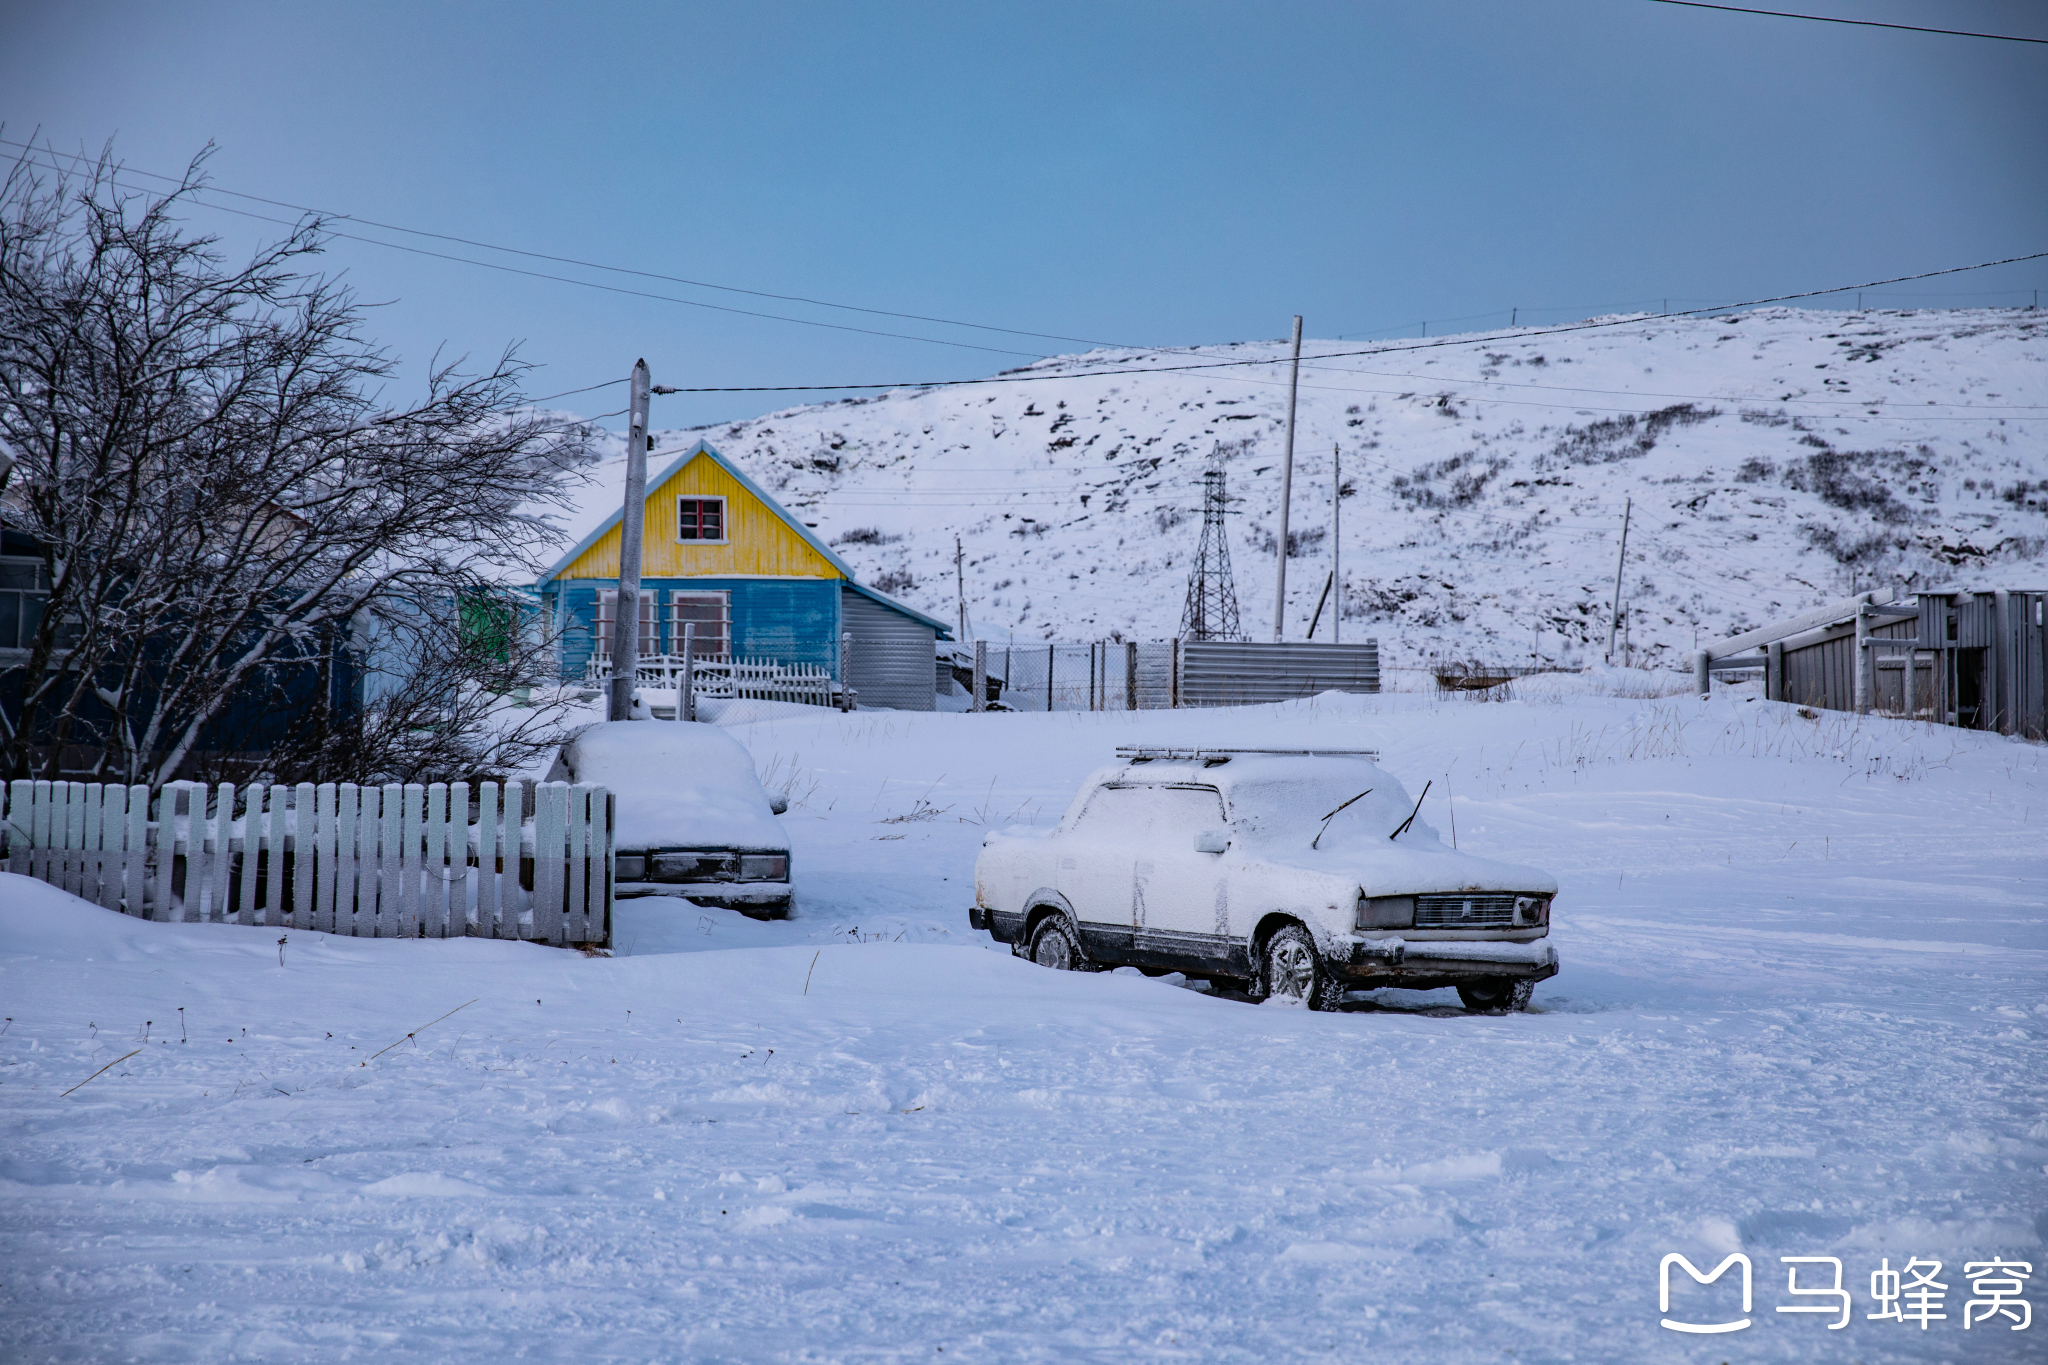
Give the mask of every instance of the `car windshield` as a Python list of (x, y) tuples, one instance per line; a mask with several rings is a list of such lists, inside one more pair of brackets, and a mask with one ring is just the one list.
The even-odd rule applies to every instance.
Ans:
[[(1347, 849), (1385, 849), (1389, 835), (1408, 818), (1415, 800), (1392, 775), (1367, 763), (1328, 764), (1334, 770), (1282, 775), (1237, 783), (1232, 794), (1233, 827), (1246, 841), (1276, 849), (1307, 850), (1313, 841), (1325, 854)], [(1401, 844), (1435, 842), (1435, 831), (1419, 818), (1402, 837)]]
[(1221, 796), (1215, 788), (1186, 785), (1115, 784), (1102, 786), (1093, 793), (1074, 826), (1076, 835), (1134, 841), (1190, 836), (1197, 832), (1224, 828), (1225, 822)]

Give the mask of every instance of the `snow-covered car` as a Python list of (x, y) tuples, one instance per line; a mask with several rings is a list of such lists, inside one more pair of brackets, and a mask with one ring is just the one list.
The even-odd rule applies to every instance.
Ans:
[(604, 785), (616, 794), (616, 883), (618, 896), (675, 894), (700, 903), (729, 907), (761, 919), (787, 915), (791, 902), (789, 845), (777, 816), (783, 807), (763, 789), (747, 749), (719, 727), (704, 722), (618, 721), (589, 726), (564, 745), (551, 778)]
[(987, 835), (976, 865), (976, 902), (969, 921), (1041, 966), (1083, 970), (1129, 965), (1239, 986), (1254, 998), (1293, 997), (1314, 1008), (1332, 1009), (1350, 989), (1456, 987), (1467, 1008), (1493, 1011), (1525, 1007), (1534, 984), (1558, 972), (1556, 953), (1545, 940), (1557, 882), (1541, 870), (1456, 852), (1416, 817), (1420, 806), (1370, 752), (1119, 748), (1119, 762), (1091, 775), (1056, 828), (1013, 827)]

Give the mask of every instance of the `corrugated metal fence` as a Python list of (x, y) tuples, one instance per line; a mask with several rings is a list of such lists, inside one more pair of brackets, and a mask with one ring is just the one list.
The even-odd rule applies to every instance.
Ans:
[(1378, 693), (1380, 686), (1377, 640), (1370, 639), (1357, 645), (1304, 642), (1256, 643), (1215, 641), (1189, 642), (1183, 645), (1180, 678), (1181, 706), (1235, 705), (1286, 701), (1329, 691)]
[(614, 798), (602, 787), (561, 783), (343, 784), (168, 784), (152, 797), (148, 787), (18, 780), (0, 791), (0, 831), (7, 870), (36, 878), (111, 909), (153, 920), (241, 923), (369, 937), (480, 937), (531, 940), (565, 946), (609, 943), (613, 895)]
[(1268, 643), (1208, 641), (1082, 642), (1027, 645), (986, 643), (985, 654), (990, 675), (1002, 681), (1000, 700), (1013, 709), (1025, 711), (1121, 710), (1247, 704), (1292, 700), (1325, 691), (1378, 692), (1380, 684), (1376, 639), (1355, 646), (1300, 642)]

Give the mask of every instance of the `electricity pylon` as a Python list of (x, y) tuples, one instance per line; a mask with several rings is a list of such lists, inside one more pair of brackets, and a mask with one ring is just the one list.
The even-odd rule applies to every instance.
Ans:
[(1242, 640), (1238, 602), (1232, 577), (1225, 522), (1228, 506), (1223, 465), (1224, 448), (1219, 444), (1212, 456), (1211, 467), (1204, 474), (1203, 526), (1191, 573), (1180, 628), (1180, 637), (1187, 640)]

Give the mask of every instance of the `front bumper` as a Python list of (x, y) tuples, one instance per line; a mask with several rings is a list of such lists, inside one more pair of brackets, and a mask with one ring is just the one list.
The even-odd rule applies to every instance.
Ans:
[(656, 896), (687, 899), (702, 905), (730, 908), (750, 915), (770, 917), (787, 911), (792, 903), (793, 887), (787, 882), (722, 883), (627, 882), (616, 883), (615, 894), (620, 899)]
[(1560, 965), (1555, 948), (1546, 941), (1516, 942), (1461, 940), (1404, 940), (1397, 937), (1369, 938), (1351, 934), (1346, 958), (1332, 953), (1331, 969), (1348, 982), (1367, 987), (1394, 986), (1422, 989), (1473, 982), (1485, 978), (1538, 981), (1557, 975)]

